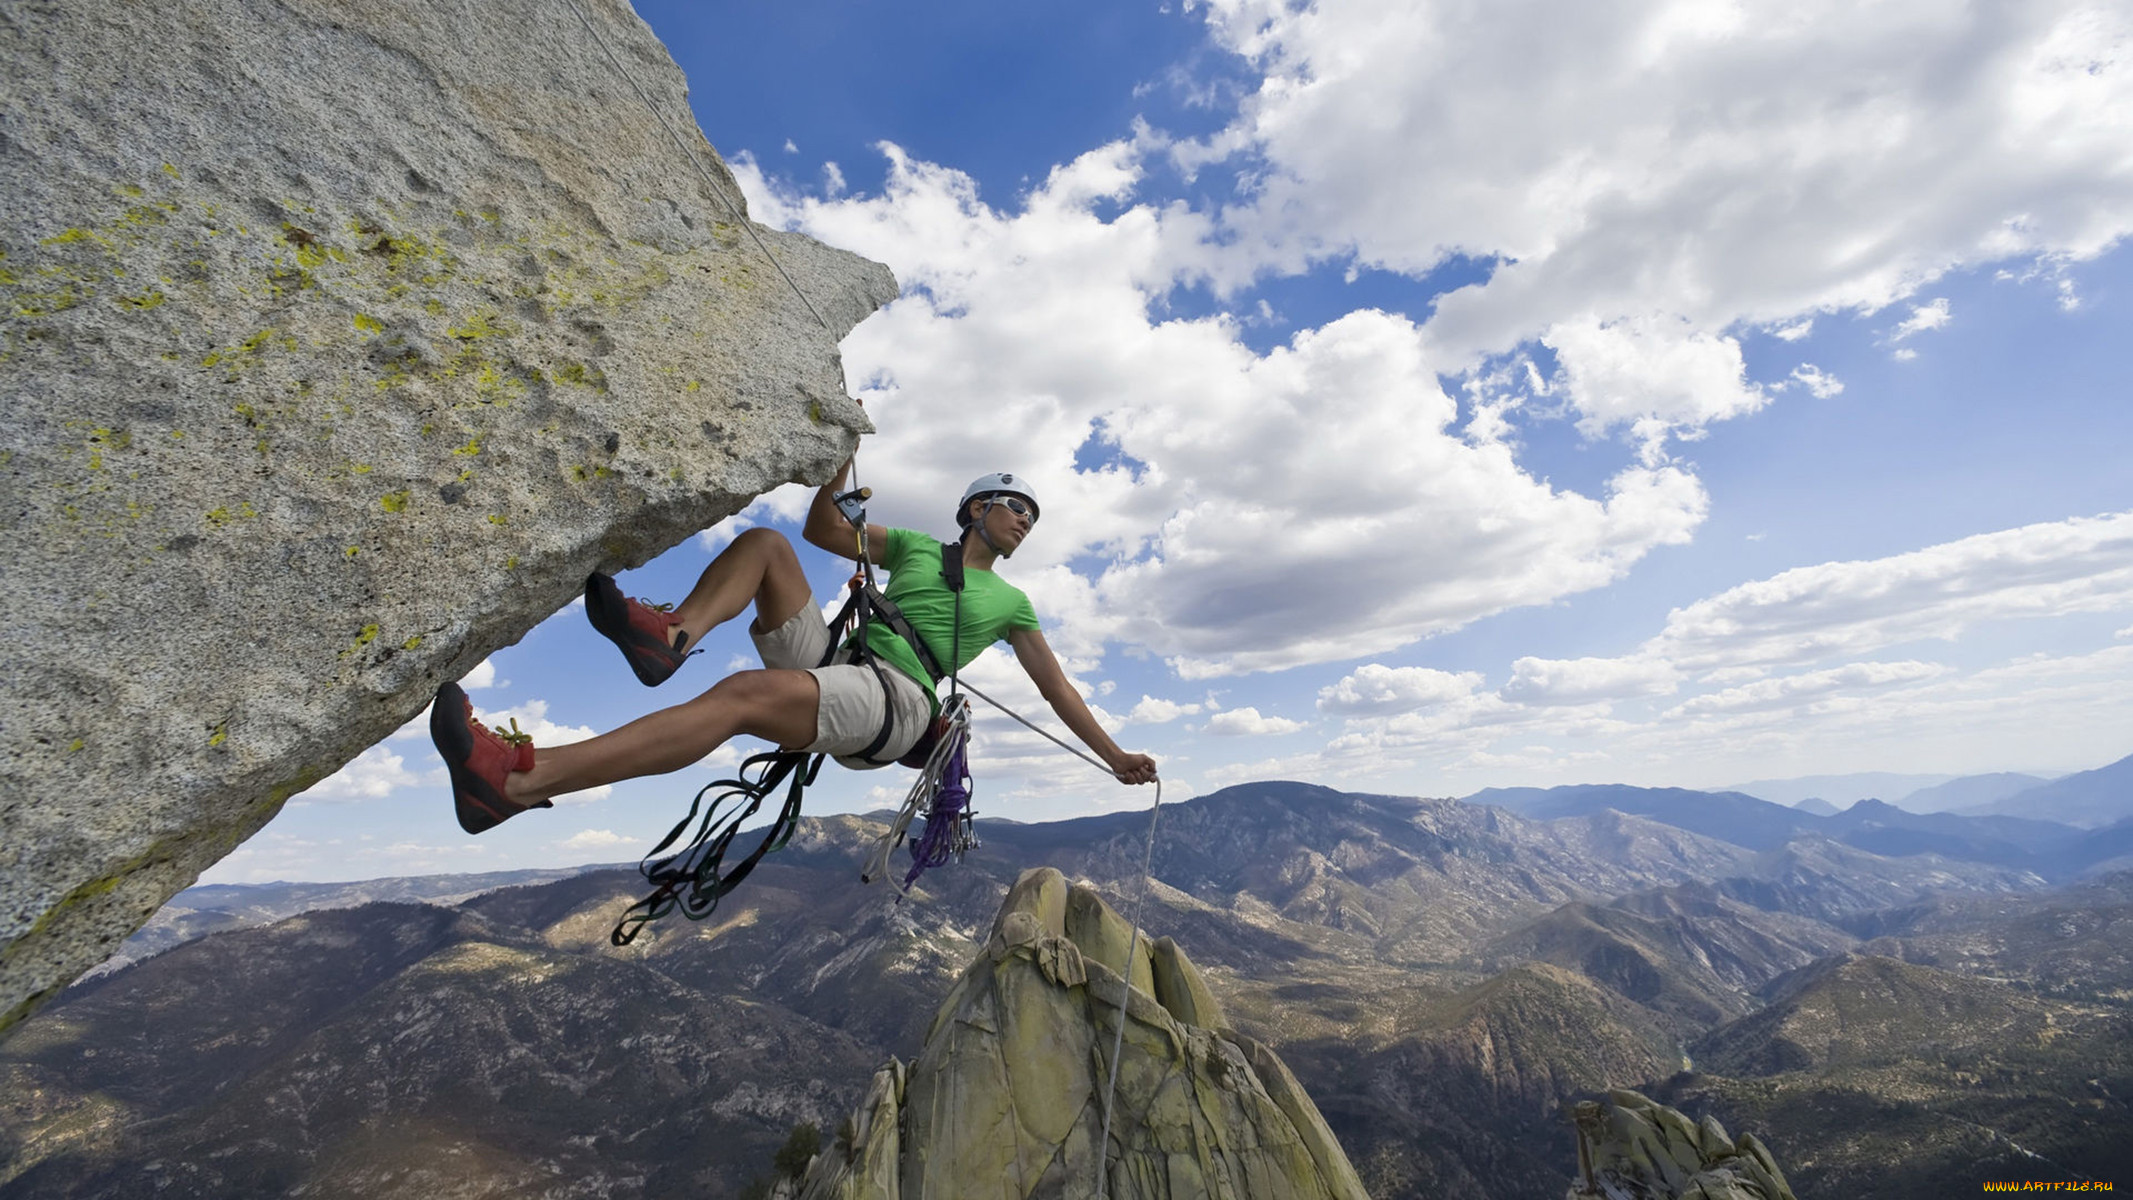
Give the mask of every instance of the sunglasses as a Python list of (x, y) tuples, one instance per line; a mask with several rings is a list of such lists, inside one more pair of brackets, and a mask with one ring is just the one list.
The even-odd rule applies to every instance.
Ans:
[(1017, 498), (1004, 496), (995, 498), (994, 502), (1003, 505), (1014, 515), (1028, 518), (1029, 522), (1033, 527), (1037, 520), (1036, 510)]

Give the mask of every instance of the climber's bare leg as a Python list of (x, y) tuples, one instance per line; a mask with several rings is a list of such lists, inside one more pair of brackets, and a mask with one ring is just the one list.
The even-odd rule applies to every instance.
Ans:
[(538, 748), (533, 769), (508, 776), (505, 795), (516, 804), (528, 805), (560, 795), (636, 777), (671, 772), (690, 765), (740, 733), (762, 738), (785, 748), (801, 748), (816, 741), (820, 686), (808, 671), (788, 669), (745, 670), (725, 678), (697, 698), (647, 715), (612, 731), (582, 742)]
[[(673, 614), (688, 635), (688, 645), (694, 646), (709, 630), (739, 615), (752, 602), (756, 605), (755, 633), (777, 629), (806, 603), (813, 603), (812, 591), (791, 544), (780, 534), (760, 526), (742, 532), (708, 564), (688, 597), (679, 604)], [(814, 740), (811, 731), (801, 744)]]

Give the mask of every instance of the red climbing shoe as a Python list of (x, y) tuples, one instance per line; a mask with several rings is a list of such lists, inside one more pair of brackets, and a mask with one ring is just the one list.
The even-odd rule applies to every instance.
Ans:
[(680, 620), (670, 614), (671, 606), (654, 606), (639, 600), (624, 597), (612, 578), (596, 572), (588, 577), (585, 590), (586, 612), (595, 629), (620, 647), (637, 678), (646, 686), (657, 686), (670, 678), (689, 655), (673, 643), (673, 630)]
[(476, 835), (531, 807), (553, 807), (548, 799), (525, 805), (507, 798), (504, 781), (512, 772), (532, 769), (536, 755), (530, 736), (518, 731), (514, 717), (510, 731), (492, 730), (475, 720), (471, 701), (457, 683), (448, 683), (439, 689), (430, 711), (432, 740), (449, 769), (458, 820), (465, 832)]

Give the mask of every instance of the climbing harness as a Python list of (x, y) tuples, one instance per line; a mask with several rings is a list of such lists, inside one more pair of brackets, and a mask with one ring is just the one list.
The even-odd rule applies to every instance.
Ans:
[[(967, 757), (970, 708), (962, 694), (959, 673), (962, 600), (966, 582), (960, 542), (940, 545), (941, 575), (954, 596), (950, 659), (946, 673), (950, 688), (931, 727), (900, 762), (920, 770), (889, 828), (879, 837), (860, 878), (864, 884), (887, 876), (892, 852), (905, 842), (913, 819), (924, 821), (924, 834), (910, 842), (913, 863), (898, 886), (898, 902), (907, 896), (921, 874), (977, 847)], [(923, 640), (907, 628), (897, 631), (917, 652), (928, 671), (937, 681), (944, 673)]]
[[(824, 755), (781, 749), (747, 758), (736, 776), (714, 782), (698, 792), (687, 815), (642, 860), (639, 870), (655, 890), (627, 910), (610, 935), (613, 946), (629, 945), (645, 925), (677, 909), (692, 920), (702, 920), (769, 854), (785, 846), (795, 830), (804, 790), (817, 777)], [(941, 673), (930, 651), (899, 609), (877, 588), (868, 551), (864, 503), (872, 493), (858, 487), (833, 498), (857, 532), (858, 567), (849, 583), (847, 600), (831, 624), (828, 645), (818, 667), (842, 661), (871, 668), (884, 690), (884, 719), (878, 732), (857, 757), (881, 766), (893, 760), (875, 758), (894, 733), (894, 711), (890, 679), (868, 641), (870, 628), (877, 623), (912, 646), (929, 672)], [(968, 701), (960, 701), (898, 762), (921, 767), (920, 788), (960, 772), (959, 788), (946, 788), (947, 804), (932, 800), (922, 806), (928, 825), (921, 862), (904, 882), (906, 891), (920, 871), (974, 846), (965, 755)], [(725, 857), (742, 826), (782, 783), (787, 789), (781, 810), (753, 852), (728, 870)], [(942, 546), (943, 572), (957, 596), (956, 616), (959, 623), (962, 575), (960, 554)]]

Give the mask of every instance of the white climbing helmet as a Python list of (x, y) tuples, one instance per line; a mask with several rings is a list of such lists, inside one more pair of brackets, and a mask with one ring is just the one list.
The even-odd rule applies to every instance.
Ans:
[(981, 497), (1004, 494), (1018, 496), (1032, 508), (1031, 522), (1034, 523), (1041, 507), (1025, 479), (1012, 473), (995, 473), (983, 476), (971, 482), (958, 504), (957, 519), (959, 527), (969, 525), (971, 521), (968, 512), (970, 501)]

